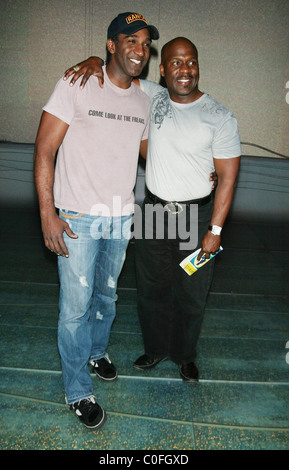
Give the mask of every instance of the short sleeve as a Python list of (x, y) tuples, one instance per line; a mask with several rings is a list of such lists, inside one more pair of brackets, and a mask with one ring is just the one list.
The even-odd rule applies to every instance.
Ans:
[(147, 80), (142, 80), (140, 79), (139, 81), (141, 90), (148, 95), (151, 100), (157, 93), (158, 93), (164, 89), (162, 86), (154, 82)]
[(239, 134), (238, 129), (237, 120), (231, 113), (227, 113), (222, 122), (219, 128), (217, 128), (213, 141), (212, 147), (213, 151), (213, 157), (217, 159), (222, 159), (233, 158), (241, 156), (241, 147)]
[(48, 101), (44, 107), (43, 106), (43, 110), (53, 115), (66, 123), (70, 125), (73, 118), (75, 114), (75, 107), (77, 87), (70, 87), (69, 82), (65, 81), (61, 78), (56, 85), (54, 90)]

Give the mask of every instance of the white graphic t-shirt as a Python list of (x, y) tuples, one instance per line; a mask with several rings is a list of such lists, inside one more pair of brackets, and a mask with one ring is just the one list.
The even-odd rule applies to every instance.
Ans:
[(214, 169), (214, 159), (224, 159), (237, 157), (241, 155), (241, 149), (236, 118), (225, 108), (205, 93), (197, 100), (188, 104), (181, 104), (170, 100), (168, 90), (152, 82), (140, 80), (141, 89), (147, 93), (151, 100), (151, 108), (149, 142), (146, 169), (146, 185), (151, 192), (161, 198), (168, 201), (186, 201), (207, 196), (211, 191), (212, 184), (209, 180), (209, 175)]

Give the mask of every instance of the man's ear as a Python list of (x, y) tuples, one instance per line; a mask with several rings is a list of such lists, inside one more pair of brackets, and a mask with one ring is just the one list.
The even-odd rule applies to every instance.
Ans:
[(160, 73), (163, 78), (165, 76), (164, 71), (164, 67), (161, 63), (159, 67), (160, 67)]
[(115, 52), (115, 44), (113, 40), (112, 39), (108, 39), (107, 42), (107, 48), (110, 53), (110, 54), (114, 54)]

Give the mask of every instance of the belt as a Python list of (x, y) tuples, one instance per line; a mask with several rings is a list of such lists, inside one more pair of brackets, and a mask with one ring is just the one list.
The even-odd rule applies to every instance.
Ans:
[(147, 189), (147, 194), (150, 199), (155, 203), (159, 203), (160, 204), (170, 212), (175, 213), (175, 214), (183, 211), (184, 209), (183, 205), (184, 206), (192, 204), (197, 204), (198, 206), (202, 206), (210, 202), (212, 193), (209, 194), (209, 195), (202, 198), (186, 201), (179, 201), (181, 202), (173, 201), (167, 201), (160, 198), (152, 193)]

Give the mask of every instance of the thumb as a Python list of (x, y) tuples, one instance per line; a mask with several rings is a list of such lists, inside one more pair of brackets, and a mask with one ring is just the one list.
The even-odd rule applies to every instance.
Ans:
[(71, 238), (76, 239), (78, 238), (78, 234), (77, 236), (70, 228), (69, 225), (67, 225), (64, 230), (67, 235)]
[(98, 75), (98, 73), (94, 73), (95, 77), (96, 75), (98, 79), (98, 81), (100, 88), (104, 88), (103, 87), (104, 80), (103, 75)]

